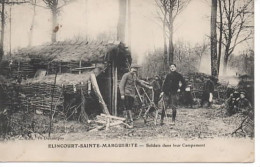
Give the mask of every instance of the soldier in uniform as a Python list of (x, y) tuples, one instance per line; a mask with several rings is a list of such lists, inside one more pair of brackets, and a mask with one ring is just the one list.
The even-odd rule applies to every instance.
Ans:
[(120, 82), (119, 86), (121, 97), (121, 98), (124, 102), (124, 115), (126, 119), (126, 122), (129, 123), (129, 127), (132, 128), (133, 128), (133, 116), (132, 114), (133, 106), (136, 94), (137, 85), (139, 85), (147, 88), (152, 89), (152, 87), (145, 84), (145, 82), (139, 79), (137, 75), (138, 69), (141, 67), (137, 65), (132, 65), (130, 71), (130, 72), (124, 74), (121, 81)]
[[(161, 95), (165, 100), (165, 107), (162, 108), (161, 122), (161, 126), (163, 124), (163, 120), (165, 115), (165, 110), (166, 110), (168, 106), (172, 109), (172, 120), (171, 125), (175, 125), (175, 120), (177, 112), (177, 100), (178, 100), (177, 96), (177, 92), (180, 91), (184, 92), (186, 85), (186, 83), (182, 75), (176, 71), (176, 66), (177, 65), (174, 64), (170, 65), (170, 72), (166, 77), (162, 87), (162, 91)], [(181, 82), (181, 87), (180, 85)]]

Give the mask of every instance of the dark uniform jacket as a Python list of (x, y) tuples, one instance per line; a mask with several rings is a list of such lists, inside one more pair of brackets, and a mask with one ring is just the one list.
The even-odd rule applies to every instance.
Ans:
[[(185, 80), (184, 80), (183, 76), (179, 73), (175, 71), (173, 72), (169, 72), (171, 73), (167, 74), (165, 81), (164, 81), (162, 89), (165, 94), (168, 95), (173, 94), (177, 94), (178, 89), (181, 89), (181, 91), (184, 91), (186, 86)], [(179, 83), (181, 82), (181, 87), (180, 87)]]
[(207, 80), (204, 86), (204, 91), (208, 93), (213, 93), (214, 91), (214, 85), (213, 81), (209, 80)]
[(151, 84), (153, 88), (153, 90), (157, 92), (157, 91), (160, 92), (161, 90), (161, 85), (159, 80), (154, 80)]

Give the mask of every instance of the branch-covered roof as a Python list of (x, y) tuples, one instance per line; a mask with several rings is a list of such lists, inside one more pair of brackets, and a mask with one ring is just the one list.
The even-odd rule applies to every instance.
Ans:
[(124, 59), (132, 59), (129, 52), (123, 43), (119, 42), (108, 42), (86, 41), (59, 41), (59, 42), (37, 46), (31, 47), (23, 48), (19, 50), (12, 55), (12, 60), (22, 61), (39, 60), (49, 62), (67, 62), (78, 61), (82, 60), (82, 61), (94, 63), (98, 62), (102, 62), (110, 60), (115, 56), (124, 57)]

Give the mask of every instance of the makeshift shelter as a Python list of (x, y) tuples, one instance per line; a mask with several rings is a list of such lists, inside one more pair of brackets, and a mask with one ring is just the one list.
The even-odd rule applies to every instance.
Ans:
[(15, 80), (16, 86), (19, 90), (20, 101), (19, 105), (27, 108), (31, 108), (39, 112), (44, 111), (57, 110), (64, 111), (70, 108), (74, 105), (73, 111), (77, 112), (80, 107), (81, 111), (88, 110), (93, 110), (102, 111), (107, 114), (117, 115), (118, 82), (122, 76), (128, 69), (129, 64), (131, 64), (131, 57), (130, 53), (123, 43), (116, 41), (111, 42), (81, 41), (64, 41), (54, 43), (20, 49), (10, 57), (3, 60), (0, 65), (0, 74), (8, 78)]

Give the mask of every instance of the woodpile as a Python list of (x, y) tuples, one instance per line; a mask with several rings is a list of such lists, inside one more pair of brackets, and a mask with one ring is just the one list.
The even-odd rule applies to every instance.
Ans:
[[(210, 79), (211, 76), (203, 73), (190, 73), (185, 76), (184, 76), (186, 80), (187, 84), (192, 86), (193, 90), (192, 90), (194, 98), (199, 98), (202, 94), (204, 87), (205, 82), (209, 79)], [(213, 95), (213, 96), (218, 98), (219, 99), (225, 99), (226, 97), (227, 85), (222, 83), (219, 83), (219, 82), (215, 84), (215, 91)]]
[(104, 114), (102, 114), (97, 116), (95, 121), (94, 122), (98, 125), (94, 126), (96, 127), (90, 130), (91, 131), (96, 131), (106, 129), (104, 130), (109, 130), (110, 127), (121, 125), (125, 125), (124, 126), (129, 128), (130, 126), (124, 122), (125, 120), (125, 118), (123, 118), (115, 116)]

